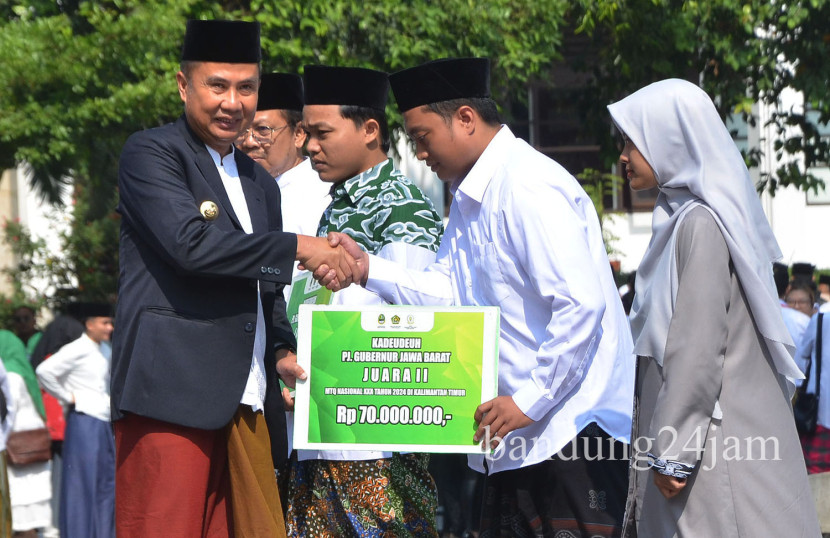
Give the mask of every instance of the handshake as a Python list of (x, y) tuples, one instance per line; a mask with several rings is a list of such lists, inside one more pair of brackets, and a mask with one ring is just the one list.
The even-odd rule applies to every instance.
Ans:
[(368, 275), (369, 261), (368, 254), (352, 239), (347, 235), (337, 232), (330, 232), (327, 238), (297, 235), (297, 251), (296, 258), (300, 263), (300, 268), (311, 271), (314, 277), (320, 284), (333, 291), (338, 291), (354, 283), (365, 285)]

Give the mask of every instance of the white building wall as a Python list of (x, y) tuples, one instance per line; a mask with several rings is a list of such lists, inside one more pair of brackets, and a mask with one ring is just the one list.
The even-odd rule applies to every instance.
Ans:
[[(796, 262), (810, 262), (820, 269), (830, 269), (830, 189), (815, 194), (809, 194), (791, 186), (784, 188), (778, 188), (774, 197), (766, 192), (761, 195), (761, 202), (783, 254), (782, 262), (790, 265)], [(629, 272), (637, 268), (650, 238), (651, 213), (629, 213), (616, 215), (604, 224), (618, 240), (612, 245), (616, 252), (610, 258), (620, 260), (622, 272)], [(765, 126), (773, 109), (767, 106), (756, 106), (753, 111), (757, 118), (756, 126), (748, 126), (746, 141), (738, 145), (747, 144), (751, 147), (760, 147), (763, 152), (762, 162), (758, 168), (750, 170), (751, 178), (757, 182), (763, 173), (771, 173), (780, 165), (775, 157), (774, 142), (779, 135), (774, 128)], [(787, 91), (782, 93), (778, 107), (783, 110), (803, 110), (803, 100), (797, 92)], [(830, 168), (810, 169), (813, 174), (823, 178), (830, 188)]]
[[(61, 256), (59, 233), (68, 229), (71, 217), (71, 188), (66, 189), (63, 197), (64, 207), (56, 208), (45, 202), (41, 198), (30, 186), (30, 175), (23, 166), (18, 168), (4, 171), (0, 183), (0, 206), (1, 210), (0, 221), (18, 219), (27, 228), (34, 238), (44, 239), (50, 252), (55, 256)], [(0, 251), (0, 266), (5, 268), (17, 263), (5, 244)], [(35, 283), (39, 293), (49, 294), (55, 291), (47, 288), (45, 283)], [(11, 287), (4, 281), (0, 293), (11, 293)]]

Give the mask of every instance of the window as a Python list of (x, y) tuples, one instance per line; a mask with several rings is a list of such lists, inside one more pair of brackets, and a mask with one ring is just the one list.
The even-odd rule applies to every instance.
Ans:
[[(515, 120), (510, 123), (511, 130), (541, 152), (555, 160), (576, 177), (588, 168), (607, 173), (600, 151), (600, 146), (585, 127), (586, 120), (574, 104), (579, 101), (577, 94), (583, 90), (579, 87), (565, 88), (549, 88), (539, 85), (529, 87), (527, 103), (514, 103), (509, 110)], [(604, 207), (610, 211), (652, 211), (658, 190), (632, 192), (626, 181), (617, 165), (611, 172), (620, 178), (614, 188), (609, 187), (604, 197)]]

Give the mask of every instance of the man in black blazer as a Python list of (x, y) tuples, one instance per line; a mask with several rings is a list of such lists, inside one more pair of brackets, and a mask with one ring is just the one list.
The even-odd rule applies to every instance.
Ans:
[(256, 110), (260, 52), (258, 24), (232, 21), (189, 21), (177, 81), (186, 112), (177, 122), (133, 134), (123, 148), (119, 173), (121, 227), (119, 296), (112, 364), (112, 410), (117, 446), (116, 521), (118, 536), (281, 536), (285, 531), (274, 475), (274, 464), (285, 455), (285, 425), (278, 375), (291, 387), (299, 371), (294, 353), (295, 342), (286, 318), (282, 287), (290, 281), (295, 258), (310, 269), (323, 265), (333, 268), (339, 280), (350, 282), (353, 260), (341, 250), (331, 249), (325, 240), (281, 232), (280, 193), (272, 177), (243, 153), (233, 150), (232, 142), (251, 121)]

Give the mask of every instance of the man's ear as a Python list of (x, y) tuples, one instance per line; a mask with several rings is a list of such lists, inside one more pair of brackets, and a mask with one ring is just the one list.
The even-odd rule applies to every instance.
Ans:
[(294, 144), (295, 148), (299, 149), (303, 148), (306, 142), (308, 137), (307, 133), (300, 122), (295, 126), (293, 135), (294, 139)]
[(454, 115), (454, 120), (457, 121), (463, 132), (467, 134), (472, 134), (475, 132), (478, 116), (474, 110), (468, 105), (463, 105), (457, 109)]
[(368, 145), (376, 142), (378, 146), (382, 145), (380, 126), (377, 120), (370, 118), (363, 122), (362, 129), (366, 144)]
[(188, 83), (187, 78), (183, 72), (179, 71), (176, 75), (177, 84), (181, 100), (186, 103), (187, 85)]

